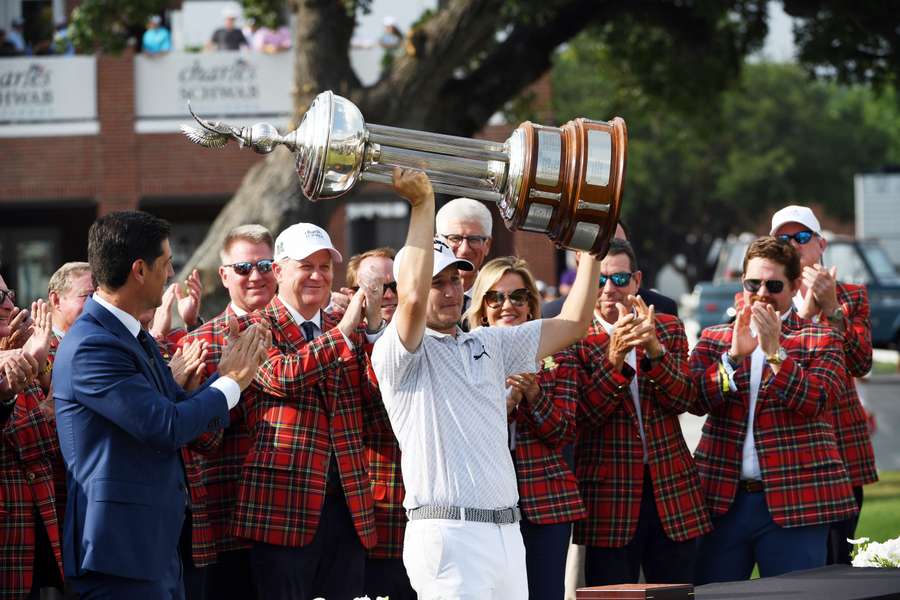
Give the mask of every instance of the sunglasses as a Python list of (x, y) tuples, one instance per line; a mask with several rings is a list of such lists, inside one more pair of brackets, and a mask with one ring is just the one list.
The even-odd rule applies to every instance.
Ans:
[(599, 287), (601, 288), (605, 287), (607, 281), (612, 280), (615, 287), (624, 287), (628, 285), (631, 280), (633, 273), (629, 272), (619, 272), (609, 275), (605, 275), (601, 274), (599, 277)]
[(508, 293), (493, 290), (485, 292), (484, 296), (484, 300), (488, 307), (495, 309), (502, 307), (507, 298), (513, 306), (518, 307), (527, 306), (531, 296), (530, 292), (524, 288), (520, 288)]
[(7, 296), (14, 305), (16, 296), (15, 291), (11, 289), (6, 290), (0, 290), (0, 305), (4, 304), (7, 298)]
[(815, 235), (812, 231), (804, 230), (805, 231), (800, 231), (793, 234), (783, 234), (776, 236), (779, 241), (788, 243), (792, 240), (796, 241), (798, 244), (803, 245), (807, 244)]
[(744, 279), (743, 286), (746, 291), (751, 293), (755, 293), (759, 291), (761, 287), (765, 286), (769, 293), (776, 294), (782, 292), (786, 282), (779, 280)]
[[(397, 292), (397, 281), (392, 281), (383, 284), (383, 294), (386, 294), (390, 289), (396, 296)], [(359, 286), (355, 286), (351, 288), (355, 292), (359, 290)]]
[(224, 266), (232, 268), (237, 275), (246, 276), (250, 274), (255, 267), (260, 274), (271, 272), (274, 261), (273, 259), (260, 259), (254, 263), (248, 261), (232, 263)]

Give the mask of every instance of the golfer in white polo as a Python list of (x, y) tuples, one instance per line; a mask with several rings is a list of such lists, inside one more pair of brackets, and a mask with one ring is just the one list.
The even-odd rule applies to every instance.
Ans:
[(411, 583), (421, 600), (521, 600), (528, 597), (524, 547), (520, 533), (516, 477), (507, 443), (506, 376), (535, 371), (539, 360), (572, 344), (585, 334), (592, 317), (600, 266), (597, 260), (581, 260), (576, 280), (559, 316), (507, 328), (484, 327), (467, 334), (458, 327), (464, 293), (459, 270), (472, 270), (471, 262), (456, 258), (444, 243), (434, 239), (434, 199), (431, 184), (423, 172), (395, 169), (394, 189), (412, 205), (407, 243), (394, 262), (399, 301), (393, 320), (375, 345), (372, 361), (385, 405), (402, 452), (401, 466), (406, 493), (404, 503), (408, 516), (403, 558)]

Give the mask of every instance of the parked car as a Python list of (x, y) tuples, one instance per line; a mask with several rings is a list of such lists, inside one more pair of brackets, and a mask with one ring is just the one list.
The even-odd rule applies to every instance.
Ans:
[[(900, 347), (900, 277), (880, 243), (874, 239), (858, 239), (842, 236), (832, 236), (826, 233), (828, 243), (823, 258), (823, 263), (828, 266), (837, 265), (838, 280), (850, 283), (864, 284), (867, 288), (870, 302), (873, 345), (880, 348)], [(700, 329), (730, 320), (733, 315), (734, 294), (741, 290), (740, 278), (742, 271), (743, 258), (747, 248), (755, 237), (749, 234), (729, 237), (721, 248), (713, 281), (698, 283), (693, 290), (691, 302), (694, 317)]]

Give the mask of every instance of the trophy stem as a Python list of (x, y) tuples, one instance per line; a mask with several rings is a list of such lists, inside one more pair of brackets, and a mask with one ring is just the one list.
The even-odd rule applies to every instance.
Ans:
[[(428, 171), (458, 175), (473, 178), (477, 180), (487, 180), (495, 178), (496, 170), (492, 171), (490, 162), (437, 154), (431, 154), (420, 151), (381, 146), (373, 151), (373, 161), (380, 164), (415, 168)], [(501, 171), (505, 168), (505, 163), (500, 163)]]
[[(500, 202), (502, 198), (502, 194), (485, 189), (481, 189), (461, 186), (432, 180), (432, 188), (437, 192), (457, 196), (462, 196), (494, 203)], [(360, 175), (360, 179), (363, 181), (387, 184), (392, 186), (393, 180), (391, 174), (387, 173), (380, 169), (364, 171)], [(429, 179), (432, 179), (432, 174), (425, 173), (429, 175)]]
[(504, 143), (473, 139), (427, 132), (423, 132), (388, 126), (367, 123), (366, 128), (368, 132), (368, 142), (389, 146), (432, 153), (436, 153), (472, 159), (493, 160), (509, 162)]

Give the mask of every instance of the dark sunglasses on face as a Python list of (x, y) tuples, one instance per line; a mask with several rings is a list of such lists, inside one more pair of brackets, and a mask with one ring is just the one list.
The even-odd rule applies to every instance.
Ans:
[(812, 231), (804, 230), (805, 231), (800, 231), (793, 234), (783, 234), (776, 236), (779, 241), (789, 243), (792, 239), (801, 245), (807, 244), (815, 235)]
[(778, 280), (744, 279), (743, 286), (746, 291), (752, 293), (758, 292), (762, 286), (765, 286), (769, 293), (776, 294), (782, 292), (786, 282)]
[(508, 297), (511, 304), (516, 307), (522, 307), (528, 304), (530, 297), (530, 292), (524, 288), (519, 288), (507, 294), (503, 292), (492, 290), (484, 293), (484, 300), (488, 307), (495, 309), (502, 307)]
[[(390, 281), (392, 282), (387, 282), (383, 284), (383, 294), (386, 294), (390, 289), (396, 296), (397, 292), (397, 281)], [(354, 293), (360, 289), (359, 286), (352, 287)]]
[(237, 275), (246, 276), (250, 274), (255, 267), (260, 274), (271, 272), (274, 260), (270, 259), (260, 259), (254, 263), (248, 261), (232, 263), (224, 266), (232, 268)]
[(612, 280), (615, 287), (624, 287), (628, 285), (632, 277), (633, 273), (627, 272), (620, 272), (609, 275), (605, 275), (601, 274), (599, 277), (599, 287), (604, 288), (608, 280)]
[(7, 296), (10, 300), (14, 305), (16, 296), (15, 291), (11, 289), (5, 290), (0, 290), (0, 306), (6, 302)]

